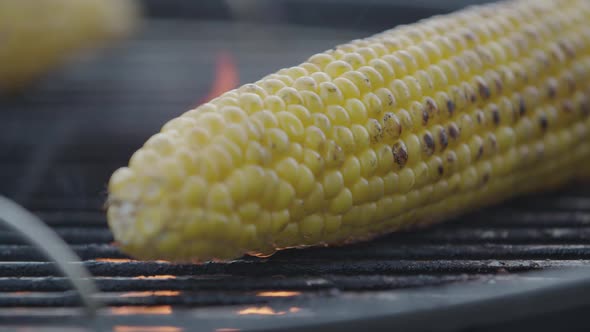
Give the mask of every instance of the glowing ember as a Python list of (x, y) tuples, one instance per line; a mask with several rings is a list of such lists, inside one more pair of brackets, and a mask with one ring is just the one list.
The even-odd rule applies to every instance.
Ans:
[(137, 297), (156, 296), (176, 296), (180, 294), (180, 292), (178, 291), (163, 290), (160, 290), (156, 291), (145, 291), (129, 292), (119, 295), (122, 297)]
[(111, 313), (115, 315), (142, 315), (140, 314), (149, 315), (168, 315), (172, 313), (172, 307), (168, 305), (164, 305), (162, 306), (127, 306), (117, 307), (111, 308)]
[(238, 311), (239, 316), (240, 315), (282, 315), (286, 313), (283, 311), (275, 312), (272, 308), (268, 307), (251, 307)]
[(264, 292), (260, 292), (256, 295), (258, 296), (265, 297), (294, 297), (299, 295), (302, 293), (295, 291), (268, 291)]
[(234, 61), (230, 53), (224, 52), (217, 55), (217, 60), (215, 68), (215, 76), (213, 84), (210, 91), (207, 96), (202, 99), (201, 103), (207, 102), (217, 97), (223, 93), (232, 89), (236, 88), (239, 82), (239, 75)]
[(140, 276), (133, 277), (133, 279), (142, 280), (146, 279), (149, 280), (159, 280), (176, 279), (176, 276), (172, 275), (161, 275), (143, 276), (144, 275)]
[(301, 310), (301, 308), (295, 307), (291, 307), (289, 310), (289, 312), (294, 313), (300, 312)]
[(135, 261), (136, 260), (126, 259), (108, 258), (96, 258), (95, 261), (99, 262), (118, 263), (126, 263)]
[[(240, 315), (283, 315), (287, 313), (286, 311), (276, 311), (270, 307), (266, 306), (262, 307), (251, 307), (238, 311), (239, 316)], [(293, 307), (289, 311), (289, 312), (294, 313), (299, 311), (301, 309)]]
[(185, 330), (179, 327), (169, 326), (127, 326), (119, 325), (114, 327), (114, 332), (180, 332)]

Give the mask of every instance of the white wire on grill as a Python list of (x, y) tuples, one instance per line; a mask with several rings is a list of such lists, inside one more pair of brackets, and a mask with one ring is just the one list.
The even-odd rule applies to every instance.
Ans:
[(38, 246), (47, 257), (55, 262), (57, 266), (70, 281), (78, 293), (85, 308), (86, 313), (90, 316), (95, 316), (99, 305), (93, 295), (98, 293), (97, 288), (92, 280), (91, 275), (83, 265), (80, 259), (56, 233), (37, 217), (14, 202), (0, 195), (0, 221), (21, 234), (32, 244)]

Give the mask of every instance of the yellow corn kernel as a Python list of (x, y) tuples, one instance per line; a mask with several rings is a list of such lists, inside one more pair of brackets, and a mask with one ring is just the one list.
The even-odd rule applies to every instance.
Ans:
[(583, 0), (518, 0), (482, 6), (386, 31), (367, 40), (358, 40), (314, 56), (300, 66), (290, 67), (226, 94), (171, 121), (130, 158), (130, 165), (115, 172), (110, 180), (108, 221), (124, 251), (138, 258), (163, 258), (176, 261), (198, 261), (236, 258), (245, 253), (264, 257), (281, 248), (346, 243), (418, 225), (426, 225), (525, 193), (557, 186), (580, 177), (590, 177), (587, 165), (590, 160), (590, 25), (590, 2)]

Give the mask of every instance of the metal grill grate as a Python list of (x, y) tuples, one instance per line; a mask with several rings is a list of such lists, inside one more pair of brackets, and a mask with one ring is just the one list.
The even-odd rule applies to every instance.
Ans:
[[(82, 259), (101, 291), (98, 296), (108, 307), (101, 312), (98, 322), (110, 327), (126, 327), (134, 324), (207, 330), (264, 325), (270, 319), (279, 319), (290, 324), (319, 318), (320, 312), (342, 318), (356, 314), (356, 303), (390, 301), (405, 294), (419, 303), (436, 303), (460, 299), (463, 294), (442, 292), (442, 284), (477, 285), (502, 284), (520, 280), (532, 285), (536, 279), (525, 272), (557, 268), (589, 266), (590, 260), (590, 189), (578, 188), (526, 197), (424, 231), (391, 235), (371, 242), (339, 248), (323, 248), (283, 251), (268, 259), (249, 257), (229, 263), (210, 263), (202, 265), (174, 265), (163, 262), (140, 262), (129, 259), (114, 247), (101, 207), (104, 201), (104, 186), (113, 169), (126, 163), (130, 153), (167, 119), (194, 104), (199, 91), (204, 96), (211, 78), (210, 67), (218, 50), (230, 50), (242, 70), (242, 81), (250, 81), (281, 66), (299, 62), (307, 55), (344, 40), (361, 36), (365, 33), (281, 27), (271, 34), (262, 26), (244, 24), (185, 23), (153, 22), (139, 38), (113, 51), (106, 58), (84, 60), (49, 78), (32, 93), (1, 102), (3, 130), (0, 134), (0, 191), (15, 198), (52, 227)], [(68, 282), (40, 252), (25, 243), (14, 233), (0, 229), (0, 324), (25, 325), (35, 323), (79, 326), (87, 322), (79, 313), (79, 301)], [(281, 47), (286, 40), (301, 47), (294, 51)], [(323, 305), (326, 300), (337, 300), (343, 307)], [(189, 39), (186, 31), (197, 31), (195, 40)], [(414, 290), (426, 293), (402, 293)]]
[[(101, 292), (98, 296), (111, 309), (102, 315), (122, 315), (126, 317), (136, 314), (157, 313), (164, 308), (203, 310), (219, 307), (228, 310), (225, 315), (233, 315), (249, 308), (255, 313), (285, 313), (283, 307), (300, 309), (317, 300), (328, 298), (352, 301), (358, 296), (379, 296), (393, 294), (402, 289), (419, 289), (453, 283), (475, 282), (481, 284), (517, 278), (525, 280), (530, 277), (522, 272), (559, 267), (584, 267), (590, 262), (590, 242), (588, 238), (590, 213), (589, 205), (578, 203), (590, 199), (590, 193), (577, 190), (553, 193), (516, 200), (497, 208), (482, 211), (425, 231), (390, 235), (375, 241), (339, 248), (323, 248), (283, 251), (268, 259), (247, 257), (230, 263), (210, 263), (202, 265), (175, 265), (164, 262), (143, 262), (131, 260), (110, 244), (112, 239), (100, 208), (68, 211), (44, 209), (34, 211), (56, 230), (84, 261)], [(62, 316), (55, 308), (77, 308), (80, 304), (68, 281), (35, 248), (21, 243), (17, 235), (6, 231), (0, 231), (0, 322), (14, 322), (15, 316), (28, 321), (36, 317), (43, 324)], [(66, 316), (74, 322), (78, 314), (69, 311)], [(25, 310), (17, 314), (13, 314), (14, 306)], [(530, 206), (544, 202), (541, 210)]]
[[(84, 261), (85, 265), (94, 276), (100, 289), (105, 292), (102, 297), (108, 305), (118, 306), (141, 305), (174, 305), (187, 306), (272, 303), (276, 298), (255, 295), (263, 291), (299, 291), (294, 297), (335, 296), (341, 292), (394, 289), (435, 285), (443, 283), (489, 278), (496, 275), (555, 267), (579, 266), (590, 262), (590, 208), (583, 203), (578, 209), (570, 207), (575, 201), (590, 200), (590, 191), (556, 193), (522, 199), (465, 217), (459, 221), (441, 225), (425, 231), (395, 234), (367, 243), (338, 248), (321, 248), (280, 252), (267, 260), (249, 257), (229, 263), (210, 263), (202, 265), (176, 265), (165, 262), (142, 262), (129, 259), (111, 244), (112, 239), (101, 209), (67, 211), (46, 209), (35, 211), (42, 219), (47, 221)], [(23, 306), (74, 306), (78, 304), (75, 296), (69, 293), (69, 284), (35, 248), (22, 244), (17, 234), (0, 230), (0, 307)], [(532, 210), (530, 206), (544, 201), (542, 211)]]

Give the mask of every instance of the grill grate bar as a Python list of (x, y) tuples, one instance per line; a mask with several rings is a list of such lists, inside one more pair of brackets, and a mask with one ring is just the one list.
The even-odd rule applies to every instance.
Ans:
[(77, 196), (73, 197), (70, 195), (60, 198), (56, 193), (54, 197), (41, 199), (36, 198), (32, 198), (27, 202), (26, 207), (30, 210), (40, 212), (48, 212), (57, 211), (69, 213), (74, 212), (89, 212), (104, 213), (104, 206), (106, 197), (91, 197)]
[[(237, 261), (230, 263), (211, 263), (200, 265), (178, 265), (155, 262), (130, 262), (116, 263), (88, 261), (84, 263), (91, 273), (96, 276), (114, 276), (129, 277), (149, 275), (210, 275), (259, 276), (280, 275), (299, 276), (314, 276), (332, 274), (350, 275), (369, 274), (404, 274), (408, 275), (425, 274), (441, 274), (519, 272), (555, 267), (572, 267), (589, 264), (590, 260), (529, 260), (525, 261), (497, 260), (372, 260), (359, 260), (352, 262), (315, 262), (294, 260), (286, 264), (270, 260), (263, 263), (259, 262)], [(48, 262), (2, 262), (0, 266), (0, 277), (26, 277), (57, 276), (58, 274), (53, 264)]]
[[(75, 244), (70, 246), (75, 253), (83, 260), (90, 260), (99, 258), (120, 259), (130, 258), (125, 255), (117, 248), (111, 245), (105, 244)], [(0, 245), (0, 261), (45, 261), (46, 258), (37, 248), (26, 245), (14, 244), (4, 245)]]
[(0, 307), (43, 307), (67, 307), (80, 306), (81, 304), (79, 297), (74, 291), (66, 291), (65, 292), (55, 293), (50, 293), (38, 294), (34, 296), (17, 293), (13, 295), (7, 295), (0, 294)]
[[(105, 243), (109, 243), (113, 242), (113, 237), (109, 229), (103, 228), (54, 228), (55, 232), (65, 241), (70, 244), (82, 244)], [(5, 244), (22, 244), (23, 240), (15, 233), (10, 231), (0, 231), (0, 243)]]
[(70, 212), (60, 211), (40, 211), (35, 213), (39, 218), (52, 227), (102, 227), (106, 227), (107, 223), (105, 214), (104, 212), (82, 211), (74, 211)]
[[(476, 274), (470, 275), (465, 274), (451, 275), (417, 275), (413, 276), (395, 275), (380, 275), (366, 274), (356, 276), (328, 275), (321, 278), (305, 277), (256, 277), (235, 278), (227, 276), (221, 276), (206, 278), (181, 276), (170, 279), (140, 279), (120, 277), (113, 278), (105, 277), (99, 277), (95, 279), (100, 290), (104, 292), (158, 291), (221, 291), (316, 291), (336, 289), (341, 290), (360, 290), (393, 289), (439, 285), (445, 283), (487, 278), (491, 278), (493, 275)], [(0, 278), (0, 292), (59, 292), (71, 289), (67, 279), (60, 277), (26, 277), (24, 278)]]
[(498, 227), (460, 228), (448, 229), (440, 227), (431, 231), (404, 234), (402, 241), (409, 242), (463, 244), (501, 243), (512, 244), (540, 243), (549, 244), (585, 244), (590, 243), (590, 227), (555, 227), (541, 228), (537, 227), (523, 228), (502, 228)]
[(423, 260), (446, 259), (458, 260), (495, 259), (509, 260), (538, 259), (555, 259), (559, 260), (578, 259), (590, 259), (590, 245), (521, 245), (499, 244), (464, 245), (458, 244), (453, 246), (421, 244), (411, 245), (392, 245), (385, 240), (371, 245), (363, 244), (347, 248), (346, 247), (329, 249), (323, 248), (300, 250), (292, 250), (278, 253), (271, 258), (275, 261), (283, 261), (287, 263), (293, 259), (326, 260), (336, 261), (346, 259), (365, 259), (369, 257), (376, 259), (408, 259)]
[[(186, 306), (202, 306), (248, 304), (263, 304), (271, 301), (276, 304), (282, 301), (336, 295), (343, 291), (387, 290), (439, 285), (447, 283), (472, 280), (476, 278), (483, 280), (488, 279), (492, 276), (463, 275), (423, 276), (408, 277), (404, 276), (391, 276), (360, 275), (356, 276), (330, 276), (326, 279), (295, 279), (292, 284), (290, 279), (280, 280), (272, 279), (258, 280), (246, 279), (239, 283), (240, 287), (218, 287), (223, 279), (217, 281), (217, 286), (213, 285), (212, 280), (199, 286), (198, 279), (185, 278), (172, 281), (168, 280), (157, 280), (157, 284), (142, 281), (133, 285), (146, 284), (136, 289), (118, 290), (120, 284), (104, 278), (96, 279), (102, 292), (98, 297), (103, 303), (110, 306), (163, 305)], [(26, 306), (31, 307), (52, 307), (59, 303), (64, 307), (78, 306), (79, 302), (75, 294), (70, 291), (64, 278), (52, 278), (51, 288), (47, 287), (48, 283), (41, 282), (41, 278), (25, 278), (14, 284), (14, 280), (0, 278), (0, 307)], [(287, 290), (300, 291), (285, 297), (273, 298), (263, 294), (274, 290), (283, 292)], [(42, 285), (41, 289), (32, 285)], [(5, 288), (9, 290), (2, 292)]]
[(492, 227), (497, 227), (499, 226), (508, 228), (531, 227), (583, 227), (590, 226), (590, 213), (584, 212), (558, 211), (540, 211), (529, 210), (523, 211), (518, 209), (499, 207), (489, 209), (479, 213), (473, 214), (462, 219), (458, 224), (462, 227), (479, 227), (483, 224)]
[[(304, 250), (290, 250), (277, 253), (271, 259), (276, 262), (281, 261), (285, 262), (304, 259), (314, 261), (323, 260), (339, 261), (345, 259), (365, 259), (369, 257), (376, 259), (415, 259), (419, 260), (438, 259), (502, 259), (506, 260), (523, 259), (556, 259), (560, 260), (581, 259), (590, 259), (590, 244), (576, 245), (536, 244), (522, 245), (500, 244), (489, 244), (471, 245), (459, 244), (452, 246), (436, 244), (395, 245), (385, 240), (374, 243), (353, 245), (349, 247), (331, 248), (311, 248)], [(130, 259), (114, 246), (105, 244), (93, 244), (89, 245), (71, 245), (75, 253), (84, 260), (109, 259)], [(0, 245), (0, 261), (8, 262), (39, 261), (46, 261), (45, 256), (36, 248), (25, 245)], [(256, 260), (249, 257), (245, 259)]]
[[(407, 232), (392, 234), (388, 238), (391, 243), (400, 244), (420, 243), (441, 244), (445, 243), (460, 244), (480, 244), (484, 243), (509, 244), (525, 244), (529, 243), (542, 244), (590, 244), (590, 227), (520, 227), (522, 228), (480, 226), (466, 227), (459, 226), (451, 227), (445, 227), (451, 225), (442, 225), (445, 226), (419, 232)], [(113, 236), (108, 228), (92, 228), (88, 227), (82, 228), (64, 228), (58, 227), (54, 229), (68, 244), (96, 244), (113, 243)], [(13, 232), (7, 231), (0, 231), (0, 244), (22, 244), (23, 240)]]
[(585, 197), (574, 195), (567, 195), (554, 196), (554, 195), (532, 198), (528, 197), (515, 202), (521, 209), (530, 209), (534, 211), (560, 210), (569, 211), (590, 211), (590, 196), (589, 198), (587, 192)]
[[(254, 295), (244, 294), (233, 294), (230, 292), (199, 292), (198, 294), (184, 293), (173, 296), (141, 296), (121, 297), (120, 294), (104, 293), (99, 297), (103, 304), (110, 306), (145, 306), (164, 305), (187, 306), (201, 306), (251, 304), (258, 304), (267, 303), (268, 299)], [(0, 294), (0, 307), (13, 307), (17, 306), (38, 307), (53, 307), (57, 306), (70, 307), (79, 306), (80, 304), (77, 294), (68, 291), (66, 292), (52, 292), (21, 294), (17, 293), (13, 295), (7, 294)]]
[[(187, 276), (176, 276), (170, 279), (160, 279), (156, 276), (151, 278), (147, 277), (138, 278), (128, 277), (99, 277), (95, 278), (98, 287), (106, 292), (141, 291), (163, 290), (186, 291), (213, 290), (240, 291), (269, 290), (305, 290), (310, 291), (337, 288), (335, 283), (325, 278), (299, 277), (280, 278), (276, 277), (247, 278), (235, 278), (228, 276), (197, 277)], [(0, 278), (0, 291), (33, 291), (37, 292), (46, 291), (63, 291), (71, 288), (66, 278), (61, 277), (27, 277), (23, 278)], [(417, 277), (397, 277), (397, 279), (388, 279), (387, 282), (391, 288), (400, 288), (409, 283), (410, 279), (427, 281), (428, 276), (419, 276)], [(446, 279), (450, 280), (454, 276), (447, 276)], [(362, 288), (361, 284), (356, 288)]]
[[(286, 265), (280, 262), (267, 261), (263, 264), (257, 262), (237, 261), (229, 264), (217, 263), (211, 263), (197, 266), (191, 265), (173, 265), (164, 263), (140, 262), (120, 263), (114, 265), (121, 265), (117, 275), (123, 275), (130, 273), (139, 272), (143, 275), (151, 273), (166, 274), (203, 275), (216, 274), (227, 274), (239, 276), (297, 275), (315, 275), (338, 274), (350, 275), (390, 273), (411, 274), (456, 273), (492, 273), (501, 271), (525, 271), (542, 268), (565, 266), (578, 266), (582, 261), (520, 261), (516, 262), (508, 261), (504, 262), (496, 261), (450, 261), (446, 260), (426, 261), (416, 261), (408, 260), (404, 261), (372, 260), (349, 262), (323, 262), (293, 261)], [(94, 275), (108, 275), (112, 273), (113, 265), (106, 263), (91, 263), (86, 265)]]

